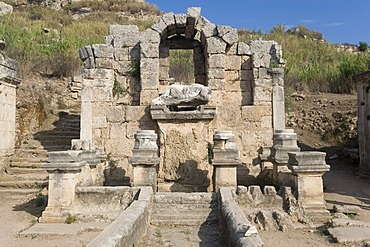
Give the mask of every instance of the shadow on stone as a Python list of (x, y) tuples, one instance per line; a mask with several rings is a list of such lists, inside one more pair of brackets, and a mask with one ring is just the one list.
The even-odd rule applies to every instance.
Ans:
[(80, 115), (72, 114), (65, 112), (58, 112), (59, 119), (53, 123), (54, 128), (50, 130), (40, 131), (34, 134), (34, 139), (39, 141), (42, 146), (45, 150), (50, 151), (69, 150), (71, 147), (71, 139), (80, 139)]
[(13, 211), (23, 211), (28, 213), (36, 217), (40, 217), (42, 213), (45, 209), (47, 204), (47, 196), (39, 196), (35, 198), (28, 201), (24, 203), (13, 206)]
[(208, 177), (209, 170), (202, 170), (198, 168), (198, 163), (194, 160), (186, 160), (184, 163), (180, 163), (179, 167), (177, 171), (177, 175), (179, 178), (170, 188), (171, 192), (207, 192), (207, 188), (208, 188), (210, 184), (210, 180)]

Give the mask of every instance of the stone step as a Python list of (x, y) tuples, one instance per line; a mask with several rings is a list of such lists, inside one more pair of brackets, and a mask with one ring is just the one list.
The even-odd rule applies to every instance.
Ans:
[(0, 189), (0, 194), (6, 194), (12, 196), (18, 196), (18, 195), (23, 197), (24, 196), (35, 195), (39, 193), (40, 191), (40, 189), (34, 189), (36, 188), (30, 189), (19, 189), (21, 188), (13, 189), (7, 189), (4, 188)]
[(21, 181), (28, 180), (43, 181), (47, 181), (48, 179), (48, 174), (42, 173), (28, 173), (24, 174), (13, 174), (15, 175), (7, 174), (3, 175), (0, 179), (0, 181)]
[(27, 157), (29, 158), (21, 157), (15, 157), (11, 158), (11, 162), (21, 162), (38, 163), (42, 163), (47, 162), (48, 158), (44, 156), (45, 157)]
[(27, 161), (17, 162), (14, 161), (10, 163), (10, 167), (27, 168), (42, 168), (42, 166), (47, 162), (29, 162)]
[(171, 192), (159, 192), (155, 194), (153, 201), (156, 204), (207, 204), (216, 203), (218, 202), (217, 193), (203, 193), (201, 192), (193, 193)]
[[(71, 138), (49, 138), (51, 139), (40, 140), (40, 144), (44, 147), (44, 150), (46, 145), (46, 147), (55, 146), (62, 146), (71, 145)], [(76, 139), (75, 137), (74, 139)]]
[(114, 220), (118, 217), (121, 212), (119, 211), (100, 211), (98, 212), (90, 211), (85, 213), (81, 212), (75, 213), (74, 214), (79, 222), (92, 222), (96, 221), (101, 222), (110, 222)]
[(16, 180), (10, 181), (2, 181), (0, 178), (0, 188), (13, 189), (41, 189), (48, 186), (48, 181), (40, 181), (30, 180), (14, 181)]
[(6, 173), (11, 175), (20, 174), (28, 174), (32, 173), (43, 174), (47, 174), (46, 170), (41, 168), (34, 168), (32, 167), (28, 168), (10, 167), (11, 168), (6, 168)]
[(15, 154), (17, 155), (21, 154), (26, 155), (24, 154), (29, 155), (33, 155), (37, 156), (44, 155), (46, 156), (47, 154), (47, 150), (46, 150), (39, 148), (29, 148), (23, 147), (21, 148), (15, 149)]
[(209, 211), (213, 210), (218, 209), (218, 204), (216, 203), (210, 203), (212, 204), (207, 203), (203, 203), (185, 204), (170, 204), (158, 203), (154, 203), (152, 207), (154, 211), (160, 211), (158, 212), (165, 210), (177, 212), (176, 211), (198, 210)]
[(80, 133), (78, 132), (74, 132), (76, 133), (65, 133), (67, 134), (59, 133), (55, 133), (41, 134), (37, 136), (34, 137), (36, 141), (47, 140), (56, 140), (75, 139), (79, 139)]
[(158, 217), (159, 218), (153, 217), (149, 222), (153, 225), (164, 225), (183, 226), (199, 226), (203, 224), (211, 225), (212, 224), (218, 224), (218, 214), (204, 215), (205, 216), (198, 215), (193, 213), (192, 215), (170, 215)]

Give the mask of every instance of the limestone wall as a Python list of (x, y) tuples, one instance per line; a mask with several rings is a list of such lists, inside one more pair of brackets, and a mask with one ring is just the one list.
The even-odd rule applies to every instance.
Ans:
[[(128, 162), (134, 146), (134, 134), (140, 129), (151, 129), (156, 131), (160, 138), (161, 163), (159, 167), (159, 181), (176, 182), (182, 177), (194, 181), (205, 174), (204, 182), (195, 186), (183, 181), (181, 185), (188, 185), (195, 191), (211, 188), (212, 169), (207, 160), (207, 145), (212, 142), (212, 136), (215, 130), (231, 130), (236, 136), (244, 165), (239, 169), (239, 179), (242, 184), (252, 183), (251, 178), (259, 173), (258, 151), (260, 147), (272, 145), (273, 129), (284, 129), (284, 110), (283, 69), (277, 68), (283, 63), (280, 46), (274, 41), (254, 41), (249, 45), (238, 41), (237, 30), (226, 26), (216, 26), (200, 15), (200, 8), (190, 8), (187, 14), (178, 14), (168, 13), (150, 28), (142, 32), (135, 26), (111, 26), (110, 33), (105, 39), (105, 44), (88, 46), (81, 49), (80, 54), (85, 66), (82, 92), (81, 139), (90, 140), (95, 148), (100, 148), (118, 162), (115, 172), (109, 174), (120, 180), (131, 181), (132, 169)], [(162, 94), (168, 86), (168, 49), (194, 49), (194, 81), (212, 88), (212, 97), (208, 104), (216, 107), (216, 117), (212, 120), (169, 120), (163, 121), (174, 125), (169, 129), (160, 121), (152, 120), (150, 113), (150, 102)], [(167, 164), (173, 167), (166, 167), (166, 160), (180, 160), (180, 164)], [(182, 163), (191, 164), (180, 168)], [(185, 84), (190, 82), (179, 82)]]
[(15, 142), (15, 133), (16, 101), (16, 90), (17, 86), (20, 82), (20, 80), (16, 78), (16, 74), (18, 66), (17, 62), (11, 59), (4, 56), (0, 53), (0, 141), (0, 157), (3, 156), (8, 155), (13, 153), (14, 146)]

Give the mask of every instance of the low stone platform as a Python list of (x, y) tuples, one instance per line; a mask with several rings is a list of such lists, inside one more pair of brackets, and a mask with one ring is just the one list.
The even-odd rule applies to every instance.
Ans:
[(39, 223), (34, 225), (30, 228), (20, 233), (20, 236), (25, 237), (39, 237), (46, 236), (50, 237), (65, 236), (76, 236), (84, 232), (98, 232), (102, 231), (102, 230), (111, 223), (105, 222), (90, 222), (88, 223), (74, 223), (70, 224), (60, 223)]

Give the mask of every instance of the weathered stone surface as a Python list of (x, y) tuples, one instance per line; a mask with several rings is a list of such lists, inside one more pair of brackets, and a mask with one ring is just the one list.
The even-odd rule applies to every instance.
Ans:
[(157, 43), (142, 43), (140, 44), (141, 48), (141, 57), (144, 58), (159, 58), (159, 44)]
[(211, 90), (207, 87), (200, 84), (193, 84), (189, 86), (185, 85), (177, 84), (172, 84), (161, 96), (152, 100), (151, 105), (195, 105), (204, 104), (210, 100), (211, 94)]
[(351, 244), (360, 244), (365, 241), (369, 241), (370, 239), (370, 228), (358, 227), (340, 227), (336, 228), (329, 228), (328, 230), (330, 234), (338, 243)]
[(351, 205), (334, 205), (333, 208), (334, 211), (339, 213), (350, 214), (359, 214), (361, 212), (361, 208), (357, 206)]
[(221, 38), (217, 37), (209, 37), (211, 38), (207, 38), (207, 40), (206, 49), (207, 53), (212, 54), (224, 54), (226, 49), (226, 44)]
[(13, 7), (10, 5), (3, 2), (0, 2), (0, 16), (4, 16), (12, 13), (13, 11)]
[(159, 43), (160, 41), (160, 36), (158, 32), (152, 29), (148, 29), (142, 32), (141, 31), (140, 38), (140, 42), (145, 43)]
[(243, 42), (239, 42), (238, 45), (237, 51), (238, 55), (252, 55), (252, 53), (251, 49), (249, 45)]
[(113, 47), (109, 45), (101, 44), (93, 44), (92, 47), (95, 58), (113, 58)]
[(226, 64), (226, 59), (225, 55), (221, 54), (213, 54), (215, 55), (211, 55), (207, 58), (208, 64), (208, 68), (225, 68)]

